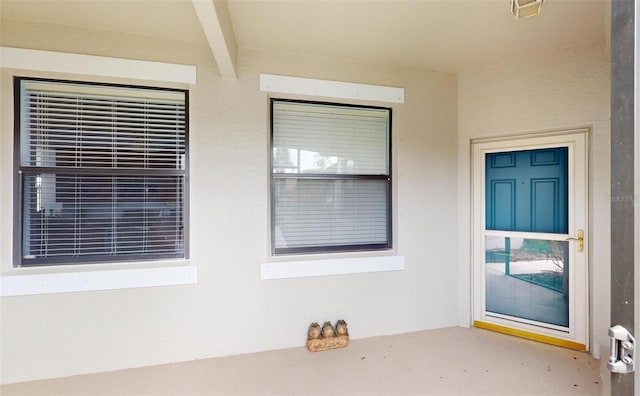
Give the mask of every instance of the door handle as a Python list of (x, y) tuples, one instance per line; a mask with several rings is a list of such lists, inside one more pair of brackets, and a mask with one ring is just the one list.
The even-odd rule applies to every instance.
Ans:
[(584, 231), (580, 229), (578, 232), (577, 238), (570, 237), (565, 240), (569, 241), (571, 240), (578, 241), (578, 252), (582, 253), (584, 250)]

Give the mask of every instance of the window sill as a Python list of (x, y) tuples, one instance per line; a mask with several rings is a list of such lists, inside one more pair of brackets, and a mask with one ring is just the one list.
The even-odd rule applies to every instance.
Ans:
[(384, 256), (380, 257), (371, 257), (328, 259), (275, 262), (261, 263), (261, 280), (296, 278), (323, 276), (392, 271), (401, 271), (405, 269), (405, 265), (404, 256)]
[(198, 267), (187, 265), (180, 266), (126, 269), (113, 269), (92, 271), (17, 275), (10, 275), (0, 276), (0, 296), (2, 297), (79, 292), (122, 289), (194, 284), (198, 284)]

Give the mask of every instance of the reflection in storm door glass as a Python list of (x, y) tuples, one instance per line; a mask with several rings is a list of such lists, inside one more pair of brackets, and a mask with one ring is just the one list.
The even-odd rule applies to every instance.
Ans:
[(485, 273), (486, 297), (486, 312), (504, 315), (565, 327), (569, 326), (568, 303), (569, 299), (568, 278), (568, 242), (562, 241), (531, 239), (497, 236), (486, 236), (485, 241), (485, 249), (486, 269)]

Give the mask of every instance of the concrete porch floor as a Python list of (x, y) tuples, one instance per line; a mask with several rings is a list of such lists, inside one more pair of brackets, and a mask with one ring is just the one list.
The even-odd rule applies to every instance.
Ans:
[(478, 329), (455, 327), (396, 335), (352, 340), (346, 348), (314, 353), (307, 351), (304, 347), (111, 372), (1, 386), (0, 393), (4, 396), (21, 395), (343, 395), (602, 395), (603, 391), (600, 369), (601, 362), (588, 354)]

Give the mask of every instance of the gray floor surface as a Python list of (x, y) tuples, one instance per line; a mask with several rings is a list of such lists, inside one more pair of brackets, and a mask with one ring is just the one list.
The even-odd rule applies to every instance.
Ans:
[(574, 351), (479, 329), (455, 327), (404, 334), (353, 340), (344, 348), (320, 352), (309, 352), (304, 347), (142, 368), (9, 385), (0, 388), (2, 396), (21, 395), (599, 395), (603, 394), (603, 386), (600, 376), (600, 362), (587, 353)]

